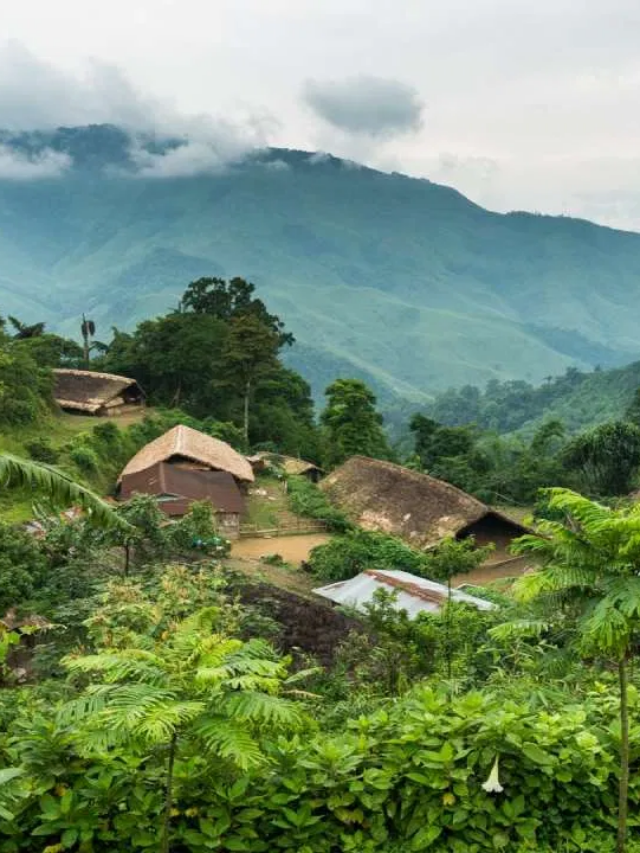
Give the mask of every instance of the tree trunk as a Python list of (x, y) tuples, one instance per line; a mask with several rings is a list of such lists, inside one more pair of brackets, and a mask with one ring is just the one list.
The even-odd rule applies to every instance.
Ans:
[(245, 386), (244, 407), (244, 413), (243, 432), (247, 450), (249, 446), (249, 406), (251, 386), (251, 380), (248, 379)]
[(174, 733), (170, 742), (166, 784), (165, 804), (164, 809), (162, 836), (160, 848), (160, 853), (169, 853), (170, 847), (170, 833), (171, 813), (173, 805), (173, 776), (176, 750), (177, 740), (177, 734)]
[(452, 675), (452, 664), (451, 635), (450, 628), (452, 591), (451, 580), (451, 576), (448, 576), (447, 581), (448, 594), (447, 599), (447, 608), (445, 624), (446, 662), (447, 660), (447, 677), (450, 682)]
[(125, 557), (124, 568), (124, 577), (128, 577), (129, 573), (130, 565), (130, 544), (124, 544), (124, 553)]
[(629, 768), (629, 730), (628, 707), (628, 682), (627, 659), (626, 654), (618, 663), (619, 675), (620, 707), (621, 741), (620, 748), (620, 772), (617, 844), (616, 848), (617, 853), (624, 853), (626, 845), (628, 804)]

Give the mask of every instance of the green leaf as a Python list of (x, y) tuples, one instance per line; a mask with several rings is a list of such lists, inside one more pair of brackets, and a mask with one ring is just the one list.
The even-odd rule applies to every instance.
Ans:
[(425, 850), (432, 846), (433, 842), (439, 837), (442, 831), (442, 827), (432, 826), (426, 826), (421, 829), (415, 834), (411, 840), (411, 850), (416, 851)]
[(65, 848), (69, 848), (73, 847), (76, 843), (78, 839), (79, 834), (77, 828), (69, 828), (63, 832), (61, 838), (61, 842)]
[(546, 753), (538, 746), (532, 743), (525, 743), (522, 748), (524, 755), (533, 762), (539, 765), (548, 766), (554, 763), (553, 758)]

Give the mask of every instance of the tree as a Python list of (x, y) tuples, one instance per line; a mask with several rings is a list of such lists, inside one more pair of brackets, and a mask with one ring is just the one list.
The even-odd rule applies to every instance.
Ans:
[(95, 324), (93, 320), (87, 320), (84, 313), (82, 315), (81, 332), (83, 340), (83, 355), (85, 366), (89, 366), (90, 357), (91, 339), (94, 337), (96, 329)]
[(249, 426), (250, 404), (252, 392), (258, 380), (273, 372), (278, 366), (277, 356), (280, 343), (278, 333), (264, 323), (256, 316), (249, 314), (235, 317), (230, 323), (230, 332), (222, 352), (222, 358), (225, 366), (224, 383), (234, 385), (241, 389), (243, 404), (243, 432), (246, 443), (249, 443)]
[(382, 425), (383, 419), (376, 409), (376, 397), (363, 381), (352, 379), (338, 379), (326, 389), (327, 404), (321, 415), (321, 421), (326, 430), (327, 462), (328, 467), (337, 465), (353, 455), (360, 455), (382, 459), (390, 459), (391, 453)]
[(263, 728), (287, 729), (298, 724), (299, 716), (296, 706), (279, 695), (286, 675), (285, 665), (262, 640), (244, 642), (219, 633), (220, 610), (210, 606), (177, 623), (173, 622), (163, 631), (153, 630), (143, 635), (129, 631), (120, 647), (103, 647), (94, 655), (66, 657), (65, 664), (70, 672), (95, 677), (81, 696), (67, 705), (61, 716), (61, 722), (72, 727), (79, 726), (78, 739), (86, 748), (100, 750), (108, 746), (123, 745), (146, 750), (160, 747), (166, 750), (165, 802), (159, 849), (163, 853), (169, 852), (175, 761), (183, 740), (195, 740), (200, 754), (246, 769), (261, 763), (260, 733)]
[(551, 489), (548, 493), (548, 506), (551, 513), (561, 513), (561, 521), (546, 520), (539, 523), (539, 534), (522, 537), (516, 545), (517, 553), (530, 554), (542, 561), (542, 567), (517, 581), (516, 592), (521, 600), (547, 603), (553, 619), (559, 608), (576, 616), (580, 650), (588, 657), (600, 656), (615, 662), (618, 671), (620, 724), (621, 730), (617, 852), (624, 853), (627, 830), (629, 763), (628, 669), (640, 629), (640, 507), (615, 511), (591, 501), (569, 490)]
[(179, 307), (180, 312), (189, 311), (198, 314), (205, 314), (215, 317), (228, 323), (239, 317), (252, 316), (278, 335), (280, 347), (291, 344), (295, 341), (292, 334), (284, 331), (284, 324), (278, 316), (270, 313), (262, 301), (254, 296), (255, 285), (239, 277), (234, 277), (229, 281), (219, 278), (208, 278), (204, 277), (190, 283), (182, 297)]
[(129, 525), (117, 515), (113, 508), (93, 492), (77, 483), (66, 474), (49, 465), (19, 458), (10, 454), (0, 453), (0, 486), (25, 488), (44, 494), (52, 503), (65, 506), (74, 503), (83, 508), (91, 521), (102, 527), (128, 529)]
[(597, 494), (608, 495), (621, 495), (628, 494), (632, 487), (632, 480), (640, 463), (640, 428), (630, 423), (619, 421), (604, 424), (578, 436), (567, 445), (563, 455), (566, 466), (579, 472), (584, 479), (587, 486)]

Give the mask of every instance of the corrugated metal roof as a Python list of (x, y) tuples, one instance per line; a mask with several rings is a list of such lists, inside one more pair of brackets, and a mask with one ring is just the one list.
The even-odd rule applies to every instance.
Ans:
[[(373, 602), (374, 593), (380, 589), (397, 591), (397, 608), (405, 610), (412, 617), (421, 612), (437, 612), (448, 597), (448, 590), (446, 585), (422, 578), (403, 571), (395, 570), (368, 570), (351, 579), (315, 589), (315, 593), (336, 603), (354, 607), (362, 611), (365, 605)], [(451, 597), (454, 601), (467, 603), (483, 610), (493, 609), (495, 605), (489, 602), (453, 588)]]
[(161, 462), (140, 471), (124, 476), (121, 483), (120, 494), (121, 499), (127, 499), (136, 493), (172, 498), (173, 501), (160, 501), (159, 507), (171, 515), (184, 514), (192, 501), (209, 500), (217, 511), (238, 514), (244, 512), (244, 500), (232, 475), (228, 472), (185, 469)]

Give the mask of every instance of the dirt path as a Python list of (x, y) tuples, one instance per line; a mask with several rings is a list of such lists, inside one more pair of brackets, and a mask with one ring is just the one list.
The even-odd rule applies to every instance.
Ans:
[(312, 549), (319, 545), (324, 544), (330, 540), (330, 534), (317, 534), (297, 535), (267, 538), (248, 538), (235, 541), (232, 546), (231, 556), (235, 558), (256, 560), (264, 556), (279, 554), (285, 562), (298, 566), (302, 562), (307, 560)]

